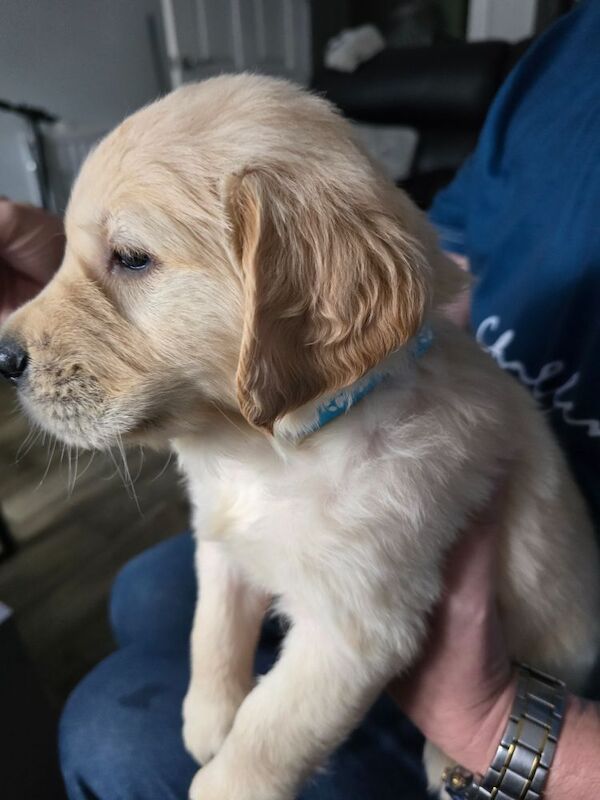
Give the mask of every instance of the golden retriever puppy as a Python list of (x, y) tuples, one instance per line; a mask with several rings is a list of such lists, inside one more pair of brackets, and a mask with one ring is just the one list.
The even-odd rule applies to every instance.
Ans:
[[(130, 117), (100, 144), (81, 169), (66, 215), (67, 247), (63, 265), (47, 290), (12, 316), (3, 333), (5, 350), (21, 352), (13, 376), (23, 406), (34, 421), (66, 443), (86, 448), (107, 448), (120, 440), (175, 448), (194, 508), (200, 594), (192, 635), (192, 678), (184, 706), (184, 740), (202, 765), (189, 791), (193, 800), (291, 800), (304, 780), (350, 732), (391, 678), (407, 669), (422, 648), (429, 613), (441, 594), (441, 562), (471, 514), (487, 501), (503, 464), (510, 463), (508, 495), (501, 522), (499, 602), (512, 655), (582, 685), (598, 649), (598, 558), (588, 517), (559, 450), (528, 394), (443, 315), (463, 281), (457, 268), (441, 253), (423, 215), (379, 171), (356, 143), (350, 126), (324, 101), (280, 80), (242, 75), (220, 77), (179, 90)], [(291, 624), (276, 667), (256, 685), (252, 675), (253, 654), (263, 616), (271, 600)], [(444, 757), (429, 746), (425, 755), (431, 784), (439, 786)]]

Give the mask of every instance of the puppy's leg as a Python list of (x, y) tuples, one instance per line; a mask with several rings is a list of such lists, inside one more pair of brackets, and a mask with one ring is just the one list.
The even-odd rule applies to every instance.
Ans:
[(199, 581), (199, 599), (194, 618), (191, 641), (191, 680), (183, 707), (184, 730), (183, 737), (187, 749), (199, 763), (205, 763), (217, 752), (229, 731), (238, 708), (253, 685), (253, 660), (262, 620), (270, 599), (248, 585), (223, 552), (219, 544), (214, 542), (202, 542), (197, 545), (197, 570)]
[(363, 654), (346, 642), (337, 641), (314, 625), (298, 623), (288, 633), (280, 660), (246, 698), (239, 710), (232, 729), (217, 756), (196, 775), (190, 790), (190, 800), (292, 800), (303, 779), (348, 735), (395, 670), (393, 663), (380, 663), (376, 671)]

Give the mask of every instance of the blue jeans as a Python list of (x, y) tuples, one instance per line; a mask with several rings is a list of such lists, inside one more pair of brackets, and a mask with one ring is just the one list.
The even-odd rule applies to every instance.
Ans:
[[(60, 754), (69, 800), (186, 800), (189, 785), (198, 767), (183, 747), (181, 708), (189, 677), (188, 642), (197, 590), (193, 566), (193, 543), (190, 534), (183, 534), (153, 547), (128, 563), (116, 579), (111, 596), (110, 615), (118, 650), (98, 665), (74, 690), (64, 709), (60, 727)], [(326, 767), (302, 789), (301, 800), (424, 800), (427, 796), (421, 762), (422, 738), (386, 696), (381, 697), (360, 727), (331, 758)], [(271, 667), (276, 658), (280, 634), (276, 622), (266, 622), (256, 658), (256, 670), (262, 673)]]

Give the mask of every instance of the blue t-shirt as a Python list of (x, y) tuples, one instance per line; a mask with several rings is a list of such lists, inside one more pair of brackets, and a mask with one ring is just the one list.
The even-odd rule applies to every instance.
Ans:
[(450, 186), (436, 197), (429, 216), (440, 232), (443, 247), (468, 257), (476, 280), (473, 291), (472, 326), (480, 343), (490, 351), (500, 365), (524, 384), (547, 413), (598, 524), (600, 516), (600, 1), (588, 0), (560, 20), (534, 43), (504, 84), (492, 106), (475, 151)]

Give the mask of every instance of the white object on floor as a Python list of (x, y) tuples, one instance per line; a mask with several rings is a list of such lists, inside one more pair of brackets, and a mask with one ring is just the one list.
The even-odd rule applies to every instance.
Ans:
[(325, 66), (331, 69), (343, 72), (353, 72), (361, 64), (371, 59), (385, 48), (385, 41), (381, 33), (374, 25), (369, 24), (352, 29), (346, 29), (342, 31), (327, 43), (324, 60)]

